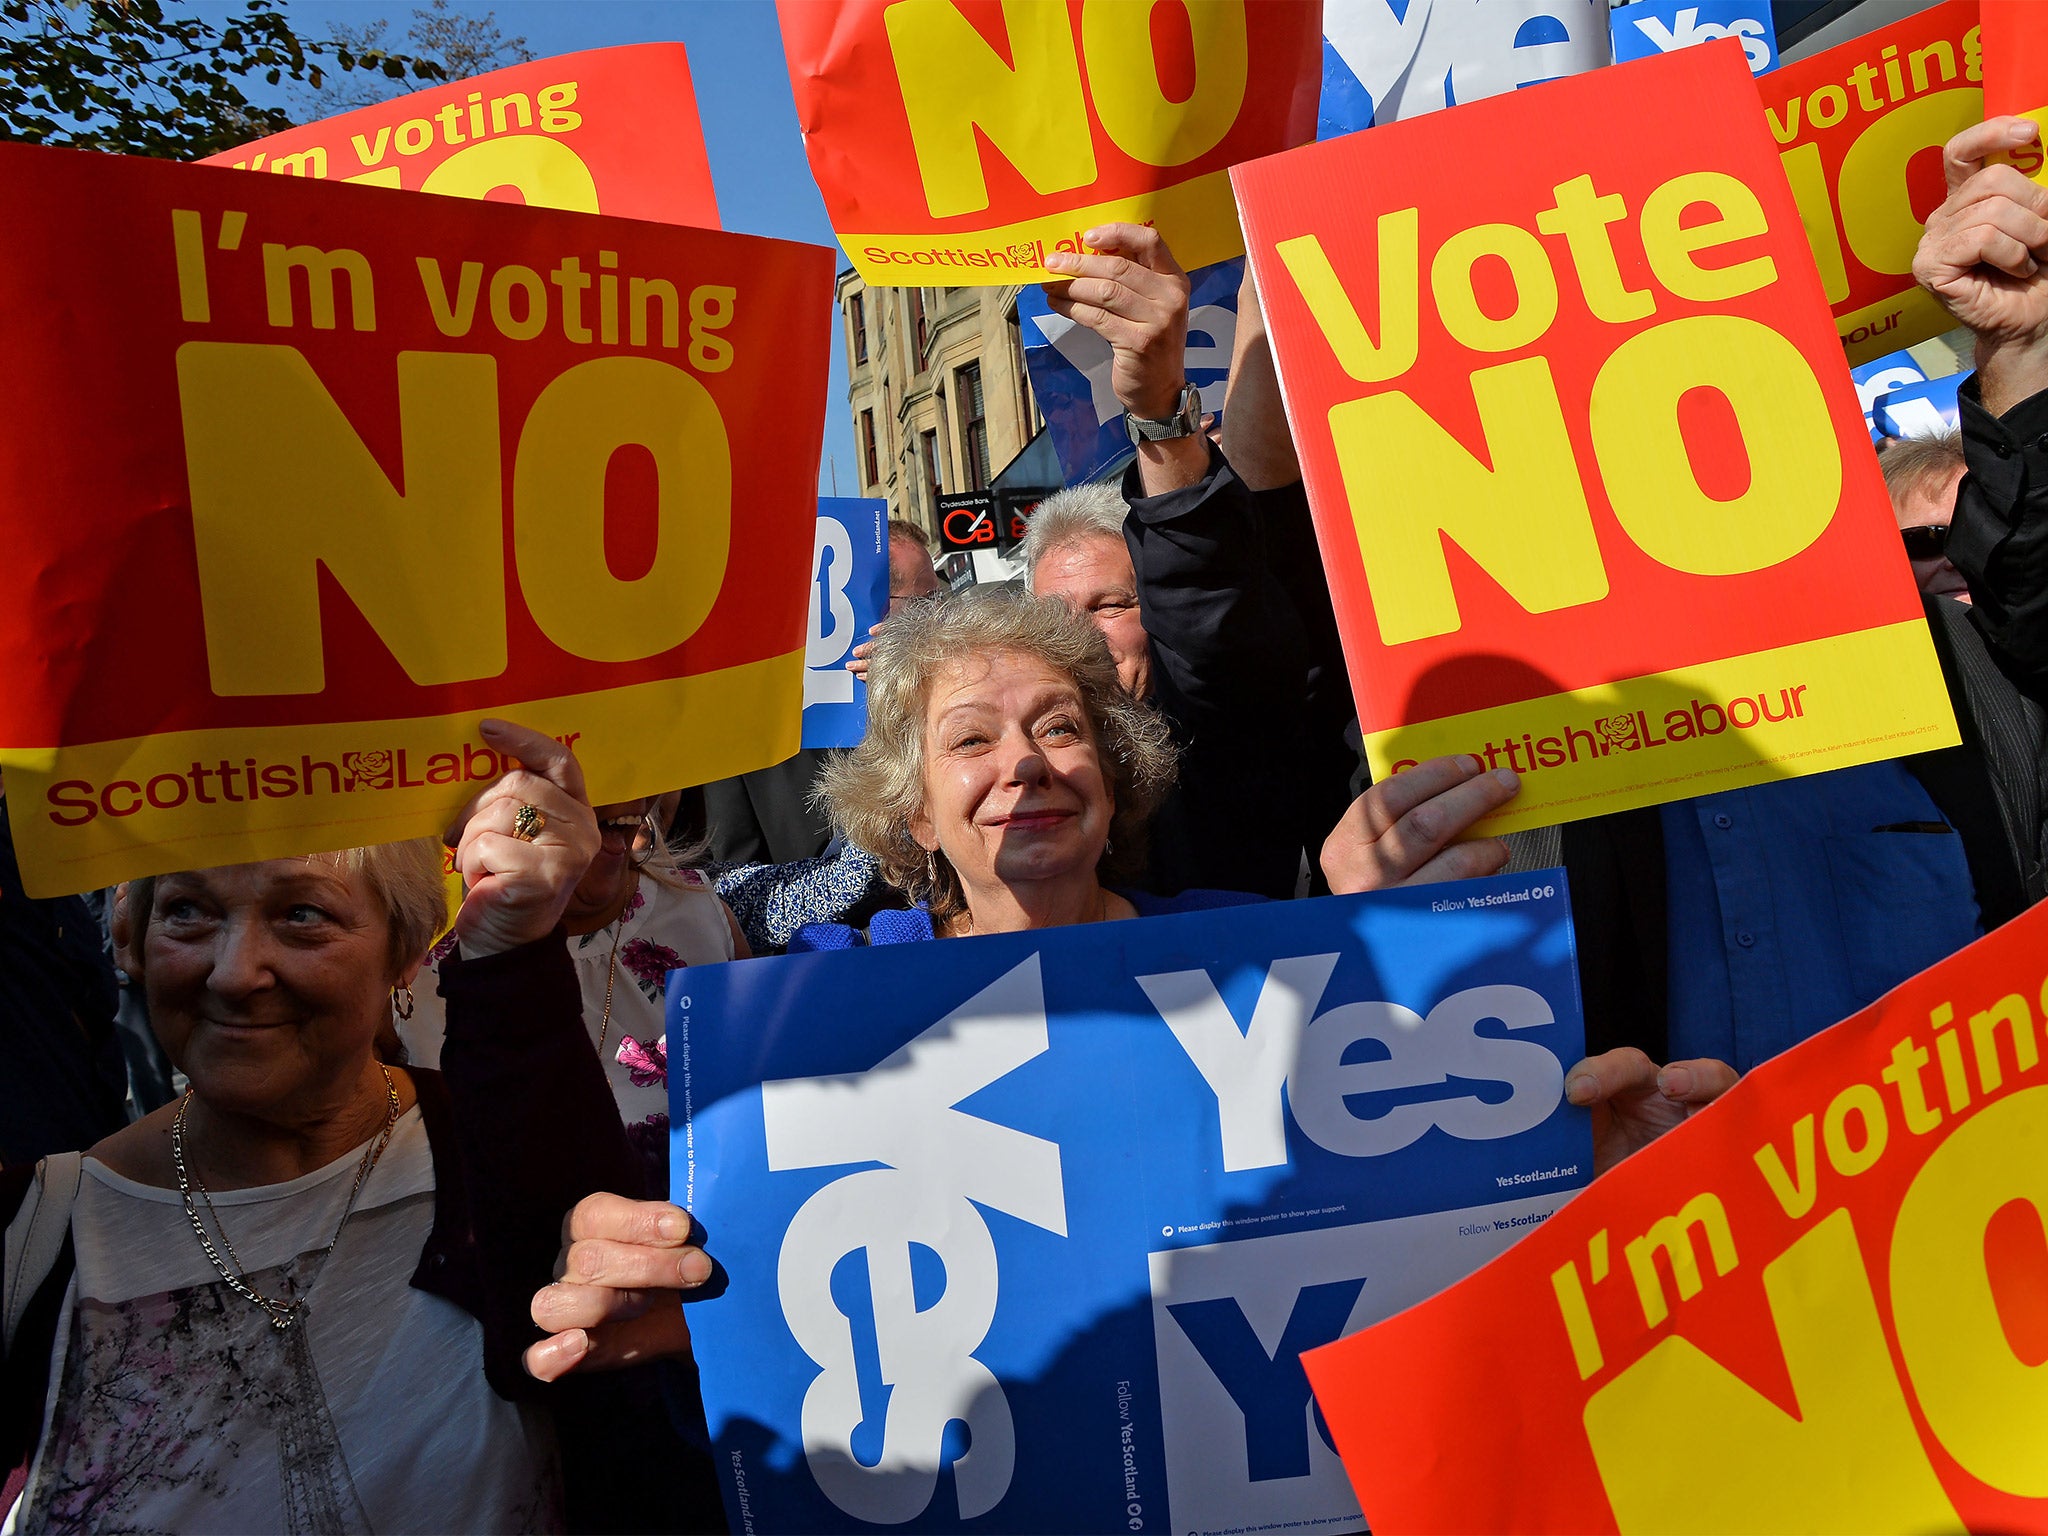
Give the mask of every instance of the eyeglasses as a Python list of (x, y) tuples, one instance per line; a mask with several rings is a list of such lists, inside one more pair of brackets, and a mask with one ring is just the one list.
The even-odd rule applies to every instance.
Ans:
[(1931, 561), (1944, 557), (1950, 531), (1949, 524), (1924, 524), (1905, 527), (1900, 531), (1905, 550), (1910, 560)]

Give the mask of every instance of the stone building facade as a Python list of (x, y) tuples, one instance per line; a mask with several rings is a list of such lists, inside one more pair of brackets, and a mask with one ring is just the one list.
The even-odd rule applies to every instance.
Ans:
[(981, 488), (1021, 450), (1042, 425), (1025, 370), (1017, 306), (1018, 286), (980, 287), (869, 288), (850, 267), (837, 278), (837, 300), (846, 339), (856, 494), (887, 498), (892, 513), (934, 530), (936, 495)]

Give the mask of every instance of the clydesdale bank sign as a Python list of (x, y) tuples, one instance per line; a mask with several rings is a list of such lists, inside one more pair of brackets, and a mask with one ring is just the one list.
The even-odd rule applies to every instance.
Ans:
[(443, 827), (479, 782), (478, 718), (509, 717), (574, 743), (597, 801), (623, 799), (775, 762), (797, 748), (817, 507), (809, 466), (821, 441), (833, 262), (822, 248), (671, 225), (24, 146), (0, 146), (0, 177), (28, 233), (0, 253), (0, 316), (16, 358), (0, 387), (0, 509), (11, 557), (0, 571), (0, 745), (26, 884), (41, 895), (87, 889), (129, 876), (423, 835)]

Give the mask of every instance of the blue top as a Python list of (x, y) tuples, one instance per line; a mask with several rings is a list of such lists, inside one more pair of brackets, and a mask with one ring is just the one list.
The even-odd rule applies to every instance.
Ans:
[(1962, 841), (1921, 785), (1895, 760), (1703, 796), (1661, 807), (1666, 855), (1669, 1059), (1713, 1057), (1747, 1070), (1864, 1007), (1900, 982), (1969, 943), (1983, 932)]
[[(910, 909), (877, 912), (865, 935), (848, 925), (833, 923), (809, 923), (798, 929), (788, 944), (787, 953), (840, 950), (870, 945), (928, 941), (936, 937), (927, 907), (922, 902)], [(1141, 917), (1265, 902), (1264, 896), (1241, 892), (1195, 889), (1164, 897), (1141, 891), (1115, 891), (1131, 903)]]

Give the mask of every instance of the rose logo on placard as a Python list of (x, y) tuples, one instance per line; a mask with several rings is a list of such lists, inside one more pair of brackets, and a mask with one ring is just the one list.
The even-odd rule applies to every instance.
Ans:
[(1025, 241), (1013, 244), (1009, 248), (1009, 254), (1012, 264), (1018, 266), (1036, 266), (1040, 264), (1040, 257), (1036, 241)]
[(1606, 718), (1599, 722), (1599, 728), (1613, 748), (1631, 751), (1638, 750), (1641, 746), (1636, 719), (1633, 715), (1624, 714)]
[(343, 753), (342, 766), (347, 779), (345, 788), (350, 791), (361, 789), (389, 789), (394, 787), (394, 764), (392, 754), (386, 750)]

